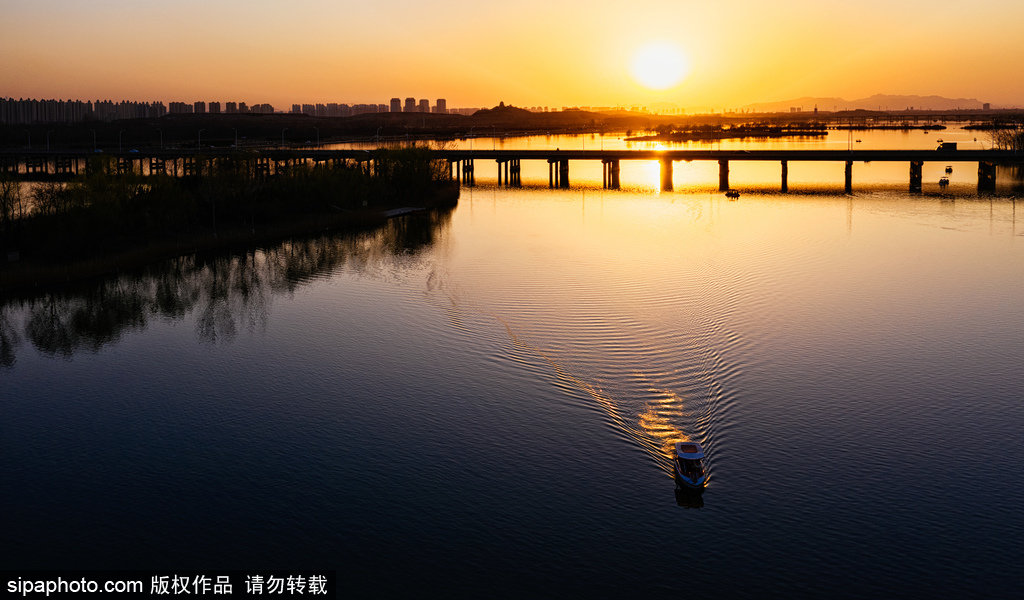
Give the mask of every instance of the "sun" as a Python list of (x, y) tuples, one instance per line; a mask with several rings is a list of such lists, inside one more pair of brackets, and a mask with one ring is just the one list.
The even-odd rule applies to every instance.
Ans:
[(686, 56), (678, 45), (665, 41), (649, 42), (635, 53), (631, 65), (631, 72), (635, 80), (643, 86), (653, 90), (664, 90), (678, 85), (688, 74), (690, 66)]

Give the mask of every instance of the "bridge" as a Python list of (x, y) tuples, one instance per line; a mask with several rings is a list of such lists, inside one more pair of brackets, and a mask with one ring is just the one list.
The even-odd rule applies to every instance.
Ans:
[[(475, 185), (476, 162), (496, 163), (499, 185), (521, 186), (521, 162), (527, 160), (548, 162), (550, 188), (570, 188), (570, 163), (574, 161), (600, 161), (603, 166), (603, 184), (606, 189), (620, 188), (620, 163), (625, 160), (658, 161), (661, 166), (661, 189), (672, 190), (673, 162), (714, 161), (719, 164), (719, 190), (729, 190), (729, 163), (741, 161), (777, 162), (780, 166), (780, 191), (788, 192), (788, 164), (792, 161), (845, 163), (845, 191), (852, 193), (854, 162), (907, 162), (910, 191), (920, 191), (924, 162), (959, 163), (978, 163), (978, 189), (995, 189), (996, 164), (1023, 162), (1024, 156), (1009, 150), (599, 150), (436, 150), (436, 157), (449, 163), (449, 176), (468, 186)], [(116, 162), (118, 172), (148, 175), (196, 176), (205, 172), (204, 165), (236, 159), (242, 152), (232, 149), (122, 151), (103, 155)], [(0, 172), (26, 180), (68, 179), (89, 168), (89, 158), (98, 155), (88, 151), (56, 151), (0, 150)], [(261, 149), (246, 153), (254, 162), (257, 173), (269, 176), (296, 165), (330, 163), (363, 169), (370, 174), (375, 172), (375, 153), (367, 150), (328, 150), (308, 148), (304, 149)]]
[(546, 161), (549, 166), (549, 187), (569, 188), (569, 161), (591, 160), (603, 162), (603, 186), (614, 190), (620, 187), (620, 162), (624, 160), (658, 161), (661, 165), (661, 189), (672, 190), (673, 162), (714, 161), (719, 164), (719, 190), (729, 190), (729, 168), (731, 162), (744, 161), (778, 162), (780, 166), (780, 190), (788, 192), (788, 165), (790, 161), (825, 162), (840, 162), (845, 164), (845, 191), (852, 193), (854, 162), (908, 162), (911, 191), (921, 191), (923, 162), (959, 163), (974, 162), (978, 164), (978, 189), (994, 189), (996, 164), (1023, 161), (1024, 157), (1006, 150), (706, 150), (448, 150), (438, 153), (452, 163), (463, 184), (473, 185), (476, 160), (495, 161), (498, 166), (498, 184), (520, 186), (519, 169), (522, 160)]

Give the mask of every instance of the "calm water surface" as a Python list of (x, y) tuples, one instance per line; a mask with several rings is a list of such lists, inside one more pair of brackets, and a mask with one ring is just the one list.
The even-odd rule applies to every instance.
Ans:
[[(676, 165), (677, 192), (658, 193), (656, 167), (638, 164), (625, 191), (600, 191), (600, 170), (573, 190), (473, 188), (450, 214), (403, 217), (382, 230), (355, 236), (306, 239), (234, 255), (185, 258), (68, 292), (5, 300), (0, 315), (0, 471), (4, 512), (3, 564), (12, 568), (336, 568), (348, 596), (615, 597), (699, 591), (705, 597), (1011, 597), (1019, 594), (1024, 526), (1019, 457), (1024, 453), (1024, 232), (1013, 191), (981, 196), (970, 190), (973, 166), (956, 167), (963, 193), (906, 195), (904, 166), (849, 196), (841, 195), (842, 171), (810, 171), (792, 195), (752, 189), (735, 202), (684, 180), (686, 168)], [(708, 453), (712, 480), (702, 498), (676, 494), (668, 449), (676, 439), (700, 439)]]

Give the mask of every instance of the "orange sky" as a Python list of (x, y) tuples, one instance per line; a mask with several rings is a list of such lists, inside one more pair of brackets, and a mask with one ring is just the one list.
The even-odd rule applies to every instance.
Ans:
[[(1024, 105), (1024, 78), (1015, 65), (1024, 53), (1024, 37), (1017, 31), (1024, 20), (1024, 1), (1006, 0), (985, 2), (905, 0), (846, 2), (824, 0), (684, 2), (655, 0), (641, 5), (603, 0), (551, 4), (546, 0), (492, 3), (439, 0), (346, 3), (324, 0), (180, 0), (0, 0), (0, 97), (272, 103), (279, 111), (300, 102), (385, 103), (392, 97), (446, 98), (450, 107), (492, 106), (501, 101), (521, 106), (626, 105), (668, 102), (683, 107), (729, 107), (808, 96), (837, 96), (852, 100), (878, 93), (975, 98), (995, 104)], [(634, 54), (652, 39), (677, 45), (690, 61), (690, 74), (679, 84), (660, 92), (643, 87), (629, 72)]]

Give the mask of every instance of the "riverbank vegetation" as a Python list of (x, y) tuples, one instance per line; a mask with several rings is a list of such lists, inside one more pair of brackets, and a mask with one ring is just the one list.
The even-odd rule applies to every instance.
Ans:
[(992, 129), (990, 133), (992, 138), (992, 143), (994, 148), (1004, 150), (1012, 150), (1016, 152), (1024, 151), (1024, 126), (1016, 122), (1011, 124), (1006, 124), (1002, 127)]
[(323, 230), (370, 225), (383, 221), (385, 210), (401, 207), (422, 208), (455, 204), (458, 196), (457, 184), (449, 180), (448, 162), (436, 159), (428, 148), (410, 147), (398, 149), (381, 149), (367, 155), (372, 162), (301, 162), (279, 166), (269, 175), (254, 154), (239, 152), (227, 157), (196, 159), (196, 173), (181, 178), (164, 175), (142, 177), (136, 173), (117, 173), (116, 161), (104, 155), (91, 156), (88, 171), (70, 182), (43, 182), (29, 186), (8, 180), (0, 182), (0, 258), (6, 259), (0, 272), (0, 288), (41, 281), (71, 279), (114, 270), (126, 262), (144, 262), (205, 248)]

